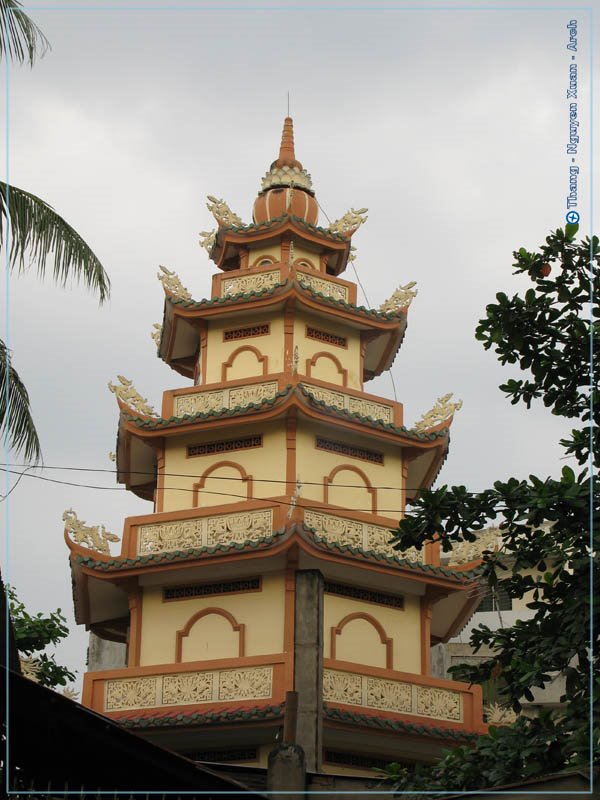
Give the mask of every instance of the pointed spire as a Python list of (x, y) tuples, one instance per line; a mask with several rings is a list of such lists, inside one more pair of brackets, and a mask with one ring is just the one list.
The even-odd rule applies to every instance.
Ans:
[(289, 116), (285, 118), (284, 123), (280, 148), (279, 158), (272, 164), (271, 168), (288, 166), (302, 169), (301, 163), (295, 159), (295, 155), (293, 131), (293, 119)]

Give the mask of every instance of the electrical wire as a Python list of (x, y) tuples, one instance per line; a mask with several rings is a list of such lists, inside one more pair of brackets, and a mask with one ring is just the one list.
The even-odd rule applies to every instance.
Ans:
[[(371, 308), (371, 304), (369, 300), (353, 260), (349, 260), (358, 284), (362, 292), (367, 307)], [(396, 387), (391, 368), (388, 368), (387, 371), (390, 377), (395, 401), (398, 402)], [(331, 220), (317, 199), (317, 205), (331, 225)]]
[[(95, 472), (113, 474), (118, 474), (118, 469), (88, 468), (65, 466), (45, 466), (36, 467), (37, 469), (82, 472)], [(424, 487), (405, 487), (381, 485), (372, 485), (368, 488), (385, 491), (396, 491), (403, 492), (418, 491)], [(294, 482), (276, 478), (259, 478), (252, 476), (253, 483), (270, 483), (288, 485)], [(180, 473), (160, 472), (160, 477), (191, 478), (200, 478), (203, 476), (186, 473)], [(149, 476), (153, 478), (157, 476), (157, 471), (123, 470), (128, 476)], [(211, 480), (219, 480), (243, 482), (245, 478), (234, 476), (211, 476)], [(27, 466), (24, 464), (13, 464), (6, 462), (0, 462), (0, 468), (6, 467), (14, 469)], [(314, 481), (302, 480), (302, 485), (323, 487), (323, 481)], [(354, 484), (341, 484), (335, 483), (336, 488), (362, 488)], [(12, 474), (21, 474), (16, 472)]]

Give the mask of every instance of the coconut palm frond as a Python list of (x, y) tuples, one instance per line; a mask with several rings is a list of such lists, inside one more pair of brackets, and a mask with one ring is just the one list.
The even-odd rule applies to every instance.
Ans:
[(42, 57), (50, 48), (50, 43), (39, 28), (27, 15), (22, 9), (21, 4), (15, 0), (0, 0), (0, 60), (8, 58), (12, 61), (23, 63), (28, 62), (32, 67), (36, 57)]
[(27, 269), (31, 263), (36, 263), (40, 276), (45, 275), (47, 258), (52, 255), (54, 260), (53, 277), (61, 285), (65, 285), (69, 277), (75, 277), (98, 294), (102, 303), (109, 296), (110, 281), (99, 259), (78, 233), (44, 201), (30, 193), (0, 181), (0, 247), (4, 246), (10, 228), (10, 247), (9, 258), (11, 267), (17, 266), (20, 271)]
[(38, 464), (42, 459), (41, 448), (37, 432), (31, 415), (30, 404), (28, 393), (18, 374), (11, 364), (11, 355), (4, 342), (0, 339), (0, 435), (15, 452), (22, 451), (26, 460)]

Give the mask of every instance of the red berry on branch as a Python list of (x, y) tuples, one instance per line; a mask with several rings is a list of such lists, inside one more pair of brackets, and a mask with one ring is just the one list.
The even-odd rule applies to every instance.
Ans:
[(551, 271), (551, 266), (548, 264), (543, 264), (540, 269), (540, 272), (543, 277), (548, 277)]

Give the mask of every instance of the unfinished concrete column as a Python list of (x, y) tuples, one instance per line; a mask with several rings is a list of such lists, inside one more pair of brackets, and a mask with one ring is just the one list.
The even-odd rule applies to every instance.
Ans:
[(295, 635), (295, 668), (294, 687), (298, 695), (297, 730), (296, 743), (304, 749), (306, 770), (310, 772), (320, 771), (322, 750), (322, 695), (323, 673), (323, 577), (319, 570), (299, 570), (296, 574)]

